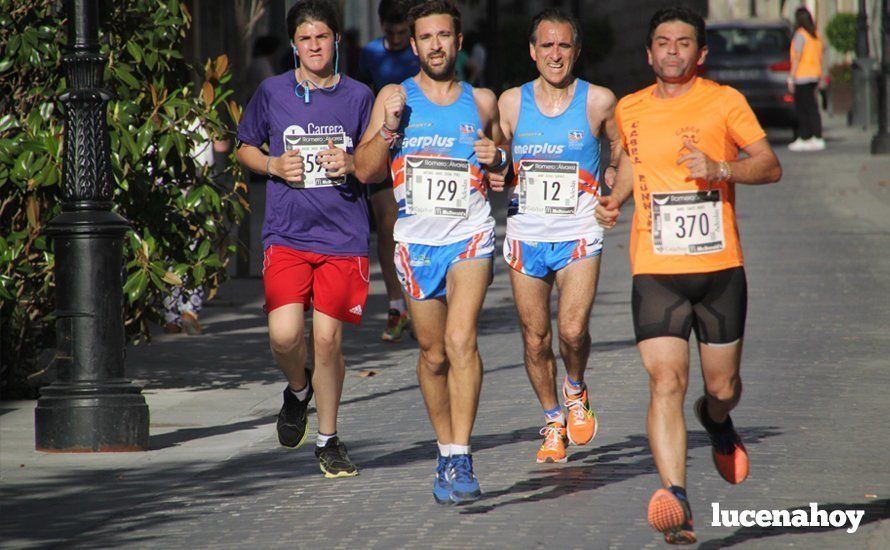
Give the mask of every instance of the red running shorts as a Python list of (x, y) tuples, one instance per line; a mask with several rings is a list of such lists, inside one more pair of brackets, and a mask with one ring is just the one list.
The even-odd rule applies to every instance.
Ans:
[(369, 289), (369, 262), (367, 257), (353, 256), (334, 256), (296, 250), (280, 245), (271, 245), (264, 251), (263, 278), (267, 313), (287, 304), (302, 303), (305, 310), (314, 307), (317, 311), (342, 321), (356, 324), (360, 323)]

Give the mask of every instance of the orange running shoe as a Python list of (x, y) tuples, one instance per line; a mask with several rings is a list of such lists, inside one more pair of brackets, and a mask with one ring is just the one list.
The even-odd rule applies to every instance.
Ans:
[(665, 542), (678, 545), (693, 544), (697, 540), (694, 531), (691, 509), (684, 493), (662, 488), (657, 490), (650, 499), (647, 516), (650, 526), (664, 535)]
[(548, 424), (540, 430), (540, 434), (544, 436), (544, 441), (537, 453), (536, 462), (541, 463), (553, 462), (558, 463), (565, 463), (567, 459), (566, 456), (566, 427), (558, 422), (554, 422)]
[(587, 444), (596, 435), (598, 426), (597, 420), (594, 412), (590, 409), (588, 401), (587, 388), (585, 387), (581, 394), (577, 396), (570, 396), (564, 392), (565, 405), (568, 410), (567, 419), (567, 433), (569, 441), (573, 444), (579, 446)]
[(389, 309), (387, 319), (387, 325), (381, 336), (381, 340), (385, 342), (400, 342), (403, 332), (410, 330), (410, 322), (408, 312), (401, 312), (397, 309)]
[(712, 458), (718, 473), (728, 482), (732, 484), (740, 484), (747, 478), (749, 471), (749, 458), (746, 450), (733, 426), (731, 418), (728, 416), (723, 426), (716, 425), (706, 411), (706, 399), (703, 395), (695, 402), (694, 411), (699, 421), (706, 430), (712, 443)]

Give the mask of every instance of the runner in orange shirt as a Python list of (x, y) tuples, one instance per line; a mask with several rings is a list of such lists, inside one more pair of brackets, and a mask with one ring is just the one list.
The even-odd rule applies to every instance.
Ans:
[[(636, 339), (644, 366), (649, 374), (651, 394), (647, 425), (650, 445), (664, 488), (657, 490), (649, 503), (649, 524), (663, 533), (668, 543), (682, 544), (695, 542), (691, 511), (686, 494), (686, 433), (683, 408), (689, 373), (689, 334), (695, 329), (706, 393), (696, 401), (695, 412), (712, 440), (714, 462), (720, 475), (733, 484), (742, 482), (748, 474), (748, 456), (728, 414), (738, 403), (742, 387), (739, 372), (747, 299), (743, 260), (735, 219), (734, 184), (768, 184), (781, 178), (781, 167), (750, 107), (738, 91), (695, 76), (707, 53), (704, 19), (687, 8), (668, 8), (657, 11), (651, 20), (647, 42), (648, 60), (656, 75), (656, 84), (623, 98), (616, 108), (616, 119), (624, 148), (613, 194), (601, 198), (596, 210), (597, 220), (606, 228), (614, 227), (622, 205), (633, 192), (635, 211), (632, 223), (630, 252), (633, 277), (632, 306)], [(748, 155), (740, 161), (740, 149)]]

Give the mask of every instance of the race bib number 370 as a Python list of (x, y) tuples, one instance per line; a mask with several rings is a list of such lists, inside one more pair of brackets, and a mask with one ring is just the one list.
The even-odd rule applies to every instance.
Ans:
[(549, 216), (570, 216), (575, 214), (578, 200), (578, 162), (526, 160), (520, 162), (519, 175), (519, 202), (518, 209), (520, 213), (535, 214)]
[(295, 187), (306, 188), (314, 188), (335, 186), (344, 184), (346, 180), (345, 176), (330, 178), (326, 175), (326, 170), (317, 158), (320, 153), (329, 149), (329, 141), (333, 142), (334, 146), (345, 151), (346, 147), (345, 133), (334, 133), (332, 134), (284, 134), (285, 151), (299, 150), (304, 162), (304, 180), (302, 184), (288, 184)]
[(464, 218), (468, 216), (470, 189), (470, 163), (465, 159), (408, 155), (405, 160), (406, 212), (413, 215), (443, 217)]
[(725, 247), (723, 219), (723, 208), (720, 189), (707, 192), (701, 191), (666, 193), (653, 193), (652, 198), (652, 235), (654, 251), (658, 254), (675, 254), (696, 255), (722, 251)]

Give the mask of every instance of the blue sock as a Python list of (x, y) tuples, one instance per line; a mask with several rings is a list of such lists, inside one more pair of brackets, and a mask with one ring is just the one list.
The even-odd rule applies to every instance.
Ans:
[(566, 394), (572, 396), (578, 395), (582, 393), (584, 384), (583, 381), (577, 381), (573, 380), (570, 376), (566, 375), (564, 385), (564, 389)]
[(561, 405), (557, 405), (557, 406), (553, 408), (548, 410), (544, 410), (545, 420), (546, 424), (554, 423), (558, 423), (565, 424), (565, 416)]

